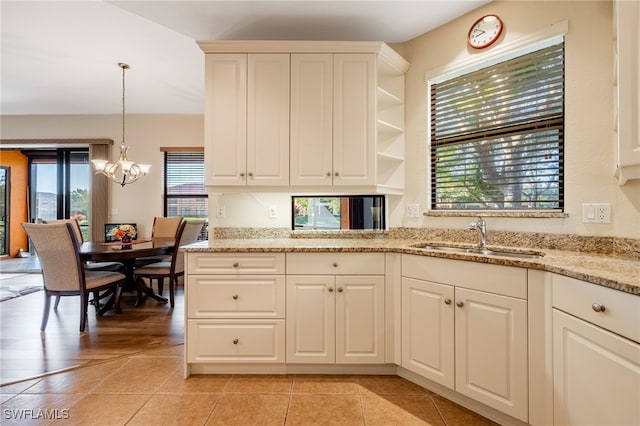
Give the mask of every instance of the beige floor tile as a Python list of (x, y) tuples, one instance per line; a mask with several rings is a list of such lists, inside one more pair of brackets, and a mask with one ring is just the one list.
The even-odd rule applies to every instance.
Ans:
[(424, 395), (429, 393), (428, 391), (418, 385), (414, 384), (403, 378), (396, 376), (360, 376), (359, 380), (360, 392), (364, 395), (370, 394), (383, 395)]
[(276, 394), (290, 394), (293, 380), (293, 376), (287, 375), (233, 375), (226, 388), (224, 393), (235, 393)]
[(179, 425), (183, 426), (192, 425), (204, 425), (220, 396), (219, 394), (172, 394), (158, 395), (158, 394), (151, 397), (138, 413), (126, 424), (131, 426), (138, 425), (142, 426), (153, 425)]
[(358, 394), (358, 384), (359, 380), (357, 376), (342, 375), (295, 375), (292, 393), (309, 394)]
[(239, 426), (256, 425), (283, 425), (288, 405), (289, 395), (278, 395), (270, 394), (266, 395), (230, 394), (224, 394), (215, 407), (206, 425), (235, 425)]
[(291, 396), (286, 423), (287, 426), (306, 425), (322, 426), (329, 425), (364, 425), (364, 421), (359, 396), (354, 395), (300, 394), (293, 394)]
[(430, 396), (425, 395), (421, 396), (363, 396), (362, 401), (364, 416), (367, 426), (386, 425), (401, 425), (405, 426), (416, 425), (422, 425), (443, 426), (445, 425)]
[(497, 424), (492, 421), (470, 411), (444, 398), (434, 394), (432, 397), (435, 404), (444, 419), (447, 426), (492, 426)]
[(46, 424), (53, 418), (63, 418), (71, 415), (72, 406), (83, 396), (74, 394), (67, 395), (63, 394), (20, 394), (10, 399), (0, 405), (2, 417), (0, 423), (3, 425), (27, 425)]
[(173, 358), (128, 358), (130, 359), (95, 388), (91, 390), (91, 393), (122, 393), (145, 394), (155, 393), (160, 386), (177, 370), (183, 366), (181, 360)]
[(124, 358), (119, 360), (111, 361), (56, 374), (45, 377), (37, 383), (23, 392), (26, 393), (65, 393), (69, 394), (78, 393), (87, 393), (98, 385), (102, 381), (117, 370), (127, 362)]
[(52, 424), (60, 424), (66, 426), (73, 425), (84, 426), (88, 425), (95, 426), (117, 426), (126, 424), (146, 402), (150, 397), (147, 395), (136, 395), (132, 394), (124, 395), (94, 395), (90, 394), (85, 396), (69, 409), (69, 418), (54, 421)]
[(157, 393), (220, 393), (224, 391), (232, 376), (230, 375), (191, 375), (188, 379), (184, 379), (182, 369), (177, 369), (160, 388)]

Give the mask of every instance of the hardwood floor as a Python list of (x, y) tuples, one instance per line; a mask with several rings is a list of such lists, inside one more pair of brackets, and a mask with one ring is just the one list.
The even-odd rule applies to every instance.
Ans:
[(6, 384), (60, 370), (133, 354), (151, 349), (164, 348), (183, 343), (184, 320), (183, 313), (183, 286), (178, 286), (175, 309), (171, 309), (169, 305), (147, 299), (141, 307), (134, 307), (135, 297), (125, 292), (122, 302), (123, 314), (110, 311), (101, 317), (96, 317), (94, 308), (90, 305), (88, 325), (85, 333), (79, 333), (79, 297), (63, 297), (57, 311), (51, 310), (45, 333), (39, 333), (43, 304), (43, 291), (0, 302), (0, 384)]

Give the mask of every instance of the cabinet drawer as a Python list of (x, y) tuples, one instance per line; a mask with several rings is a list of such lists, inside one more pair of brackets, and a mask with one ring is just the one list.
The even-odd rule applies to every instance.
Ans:
[(187, 285), (188, 318), (284, 318), (285, 310), (285, 275), (270, 275), (260, 276), (244, 275), (240, 276), (216, 275), (190, 275)]
[(527, 299), (527, 269), (515, 267), (438, 258), (423, 256), (402, 254), (402, 276), (431, 282), (451, 285), (523, 299)]
[(288, 274), (321, 275), (356, 275), (360, 274), (373, 275), (383, 275), (385, 272), (385, 257), (384, 253), (286, 253), (287, 271)]
[(285, 327), (284, 320), (188, 320), (188, 331), (187, 362), (195, 363), (202, 362), (220, 362), (241, 363), (245, 362), (276, 363), (285, 363)]
[[(561, 310), (637, 342), (640, 342), (640, 297), (594, 284), (589, 283), (572, 278), (553, 274), (552, 279), (553, 284), (552, 288), (553, 306)], [(604, 305), (604, 311), (598, 312), (594, 309), (594, 304)]]
[(187, 264), (187, 270), (189, 274), (285, 274), (285, 254), (279, 253), (188, 253)]

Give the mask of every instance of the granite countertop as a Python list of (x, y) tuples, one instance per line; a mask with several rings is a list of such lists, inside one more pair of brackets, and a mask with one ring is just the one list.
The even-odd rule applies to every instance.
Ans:
[[(563, 275), (640, 296), (640, 261), (612, 256), (564, 250), (534, 249), (518, 249), (524, 251), (544, 252), (544, 257), (530, 258), (520, 258), (482, 255), (476, 254), (427, 250), (414, 247), (424, 241), (412, 239), (378, 239), (344, 238), (333, 239), (325, 238), (272, 238), (250, 239), (217, 239), (199, 242), (183, 247), (182, 250), (188, 252), (208, 252), (212, 253), (239, 252), (270, 252), (393, 252), (504, 265), (543, 270)], [(488, 245), (488, 248), (498, 250), (505, 247)]]

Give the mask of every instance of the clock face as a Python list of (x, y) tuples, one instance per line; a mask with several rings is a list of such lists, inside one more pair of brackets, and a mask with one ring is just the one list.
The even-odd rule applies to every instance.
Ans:
[(503, 28), (503, 24), (500, 18), (496, 15), (486, 15), (473, 24), (468, 34), (468, 44), (474, 48), (479, 49), (487, 47), (494, 43), (501, 35)]

